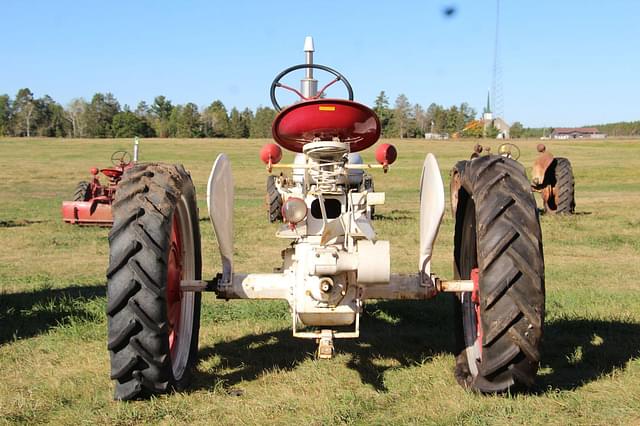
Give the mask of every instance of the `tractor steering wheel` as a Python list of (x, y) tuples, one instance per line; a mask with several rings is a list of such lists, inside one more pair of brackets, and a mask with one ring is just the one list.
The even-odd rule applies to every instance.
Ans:
[(125, 167), (131, 163), (131, 158), (130, 154), (126, 151), (117, 151), (112, 154), (111, 159), (112, 164), (118, 167), (124, 168)]
[[(348, 100), (353, 101), (353, 91), (351, 85), (345, 77), (337, 71), (327, 66), (316, 64), (301, 64), (289, 67), (277, 75), (272, 82), (270, 90), (270, 98), (275, 110), (279, 112), (282, 109), (277, 101), (275, 93), (277, 86), (291, 91), (298, 95), (303, 100), (310, 100), (319, 99), (324, 93), (327, 88), (340, 80), (344, 84), (348, 92)], [(328, 72), (336, 77), (334, 80), (327, 84), (313, 97), (306, 97), (296, 89), (290, 87), (280, 83), (281, 79), (288, 74), (296, 70), (313, 68)]]
[(510, 143), (504, 143), (499, 146), (498, 151), (499, 155), (501, 155), (517, 161), (520, 156), (520, 150), (517, 145)]

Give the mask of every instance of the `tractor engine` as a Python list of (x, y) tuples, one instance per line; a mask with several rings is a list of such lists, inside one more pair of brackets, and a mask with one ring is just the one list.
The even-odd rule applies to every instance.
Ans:
[(283, 275), (293, 284), (290, 302), (296, 320), (301, 324), (312, 326), (343, 326), (353, 324), (361, 307), (362, 287), (368, 285), (385, 285), (390, 280), (389, 242), (377, 240), (366, 207), (384, 202), (384, 194), (357, 190), (364, 174), (357, 161), (350, 162), (349, 145), (339, 141), (316, 141), (305, 145), (303, 149), (304, 162), (298, 161), (293, 175), (303, 175), (302, 184), (282, 189), (285, 195), (282, 210), (284, 223), (277, 233), (277, 237), (294, 240), (293, 246), (283, 251)]

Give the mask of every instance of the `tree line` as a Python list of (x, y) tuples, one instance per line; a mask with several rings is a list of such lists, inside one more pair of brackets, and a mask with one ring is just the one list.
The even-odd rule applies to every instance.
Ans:
[(628, 122), (619, 122), (603, 124), (595, 125), (589, 125), (584, 127), (596, 127), (599, 131), (608, 135), (609, 136), (640, 136), (640, 121), (632, 121)]
[[(19, 89), (14, 99), (7, 95), (0, 95), (0, 136), (22, 136), (96, 138), (160, 137), (199, 138), (203, 137), (226, 138), (269, 138), (271, 134), (271, 125), (277, 113), (273, 108), (260, 106), (254, 111), (248, 108), (240, 110), (234, 107), (228, 110), (220, 100), (213, 101), (210, 105), (200, 108), (194, 103), (174, 104), (164, 96), (157, 96), (150, 105), (141, 100), (133, 111), (127, 104), (123, 108), (111, 93), (95, 93), (89, 102), (79, 97), (63, 106), (47, 95), (37, 99), (29, 88)], [(494, 137), (495, 129), (484, 129), (480, 126), (466, 128), (476, 117), (477, 112), (465, 102), (446, 108), (433, 102), (426, 108), (419, 104), (411, 104), (405, 94), (397, 95), (392, 107), (385, 92), (381, 91), (374, 101), (373, 109), (380, 118), (383, 137), (408, 138), (422, 138), (427, 133), (455, 135), (461, 137)], [(640, 136), (640, 121), (605, 124), (596, 126), (603, 132), (613, 136)], [(553, 128), (526, 128), (519, 122), (513, 122), (510, 132), (512, 138), (549, 136)]]
[(258, 107), (255, 112), (247, 108), (241, 111), (234, 107), (229, 112), (220, 99), (201, 109), (194, 103), (179, 104), (175, 105), (164, 96), (156, 96), (150, 106), (142, 100), (133, 111), (128, 105), (121, 107), (117, 99), (110, 93), (95, 93), (89, 102), (81, 98), (73, 99), (65, 108), (47, 95), (37, 99), (27, 87), (19, 90), (14, 99), (5, 94), (0, 96), (0, 136), (19, 136), (106, 138), (124, 138), (136, 136), (165, 138), (169, 137), (190, 138), (210, 137), (253, 138), (266, 138), (271, 136), (271, 124), (276, 114), (274, 109), (267, 107)]
[[(199, 138), (204, 137), (227, 138), (267, 138), (271, 136), (271, 125), (277, 113), (271, 107), (259, 107), (254, 111), (248, 108), (241, 111), (234, 107), (228, 110), (220, 100), (216, 100), (206, 107), (200, 108), (194, 103), (174, 104), (164, 96), (157, 96), (150, 105), (143, 100), (132, 110), (127, 104), (122, 107), (112, 93), (95, 93), (89, 102), (82, 98), (75, 98), (64, 107), (47, 95), (37, 99), (29, 88), (22, 88), (13, 99), (8, 95), (0, 95), (0, 136), (98, 138), (159, 137)], [(377, 97), (373, 108), (380, 118), (383, 137), (424, 137), (424, 133), (449, 133), (460, 132), (475, 116), (477, 112), (466, 103), (448, 108), (435, 104), (429, 105), (426, 109), (418, 104), (412, 105), (404, 94), (399, 95), (391, 108), (387, 95), (382, 91)]]
[(380, 119), (383, 136), (401, 138), (423, 138), (426, 133), (442, 134), (446, 133), (450, 135), (457, 133), (463, 136), (462, 131), (468, 124), (476, 118), (476, 111), (465, 102), (458, 106), (454, 105), (447, 108), (432, 102), (426, 109), (418, 103), (412, 105), (405, 94), (398, 95), (392, 109), (385, 91), (381, 91), (375, 100), (373, 109)]

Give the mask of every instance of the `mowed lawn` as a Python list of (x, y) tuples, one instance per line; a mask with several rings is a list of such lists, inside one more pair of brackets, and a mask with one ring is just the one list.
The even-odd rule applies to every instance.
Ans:
[[(289, 312), (285, 302), (219, 301), (211, 294), (204, 295), (200, 345), (200, 360), (193, 385), (185, 392), (134, 403), (113, 402), (106, 343), (105, 276), (108, 260), (108, 228), (66, 226), (61, 219), (60, 202), (70, 198), (78, 180), (88, 179), (91, 166), (106, 167), (112, 151), (131, 148), (131, 140), (33, 140), (1, 139), (0, 150), (0, 423), (115, 424), (442, 424), (640, 424), (640, 140), (547, 141), (552, 153), (570, 158), (576, 179), (577, 214), (569, 217), (541, 216), (546, 266), (547, 309), (542, 363), (535, 389), (520, 395), (484, 396), (465, 391), (455, 383), (451, 297), (444, 295), (428, 302), (381, 302), (368, 304), (361, 325), (361, 339), (337, 342), (335, 359), (319, 361), (314, 358), (315, 344), (291, 337)], [(204, 277), (212, 277), (219, 269), (219, 260), (210, 224), (206, 216), (206, 180), (216, 154), (224, 151), (231, 157), (236, 189), (235, 224), (235, 270), (242, 272), (269, 272), (278, 265), (284, 243), (274, 237), (276, 226), (267, 222), (264, 204), (266, 172), (257, 155), (263, 140), (141, 140), (141, 160), (183, 163), (191, 172), (198, 192), (203, 242)], [(468, 158), (475, 141), (394, 140), (400, 157), (388, 174), (374, 171), (376, 190), (386, 192), (387, 204), (377, 208), (376, 229), (380, 238), (390, 240), (393, 272), (416, 272), (418, 245), (418, 183), (424, 154), (432, 151), (438, 159), (448, 193), (449, 171), (456, 161)], [(447, 198), (447, 212), (435, 248), (434, 271), (444, 277), (452, 277), (453, 225)], [(516, 141), (522, 152), (521, 160), (529, 171), (538, 141)], [(364, 153), (365, 160), (373, 160), (373, 151)], [(497, 141), (485, 141), (496, 151)]]

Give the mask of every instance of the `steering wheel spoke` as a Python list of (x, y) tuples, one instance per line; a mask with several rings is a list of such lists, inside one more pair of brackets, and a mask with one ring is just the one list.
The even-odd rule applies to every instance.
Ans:
[(315, 99), (315, 97), (310, 98), (306, 97), (299, 91), (294, 88), (291, 87), (283, 84), (282, 83), (278, 83), (277, 86), (290, 91), (294, 93), (304, 100)]
[(131, 162), (131, 158), (130, 154), (126, 151), (116, 151), (112, 154), (111, 159), (112, 165), (123, 168), (130, 164)]
[(317, 99), (321, 98), (327, 88), (328, 88), (337, 82), (340, 81), (340, 77), (336, 77), (335, 79), (328, 83), (314, 96), (310, 99)]

